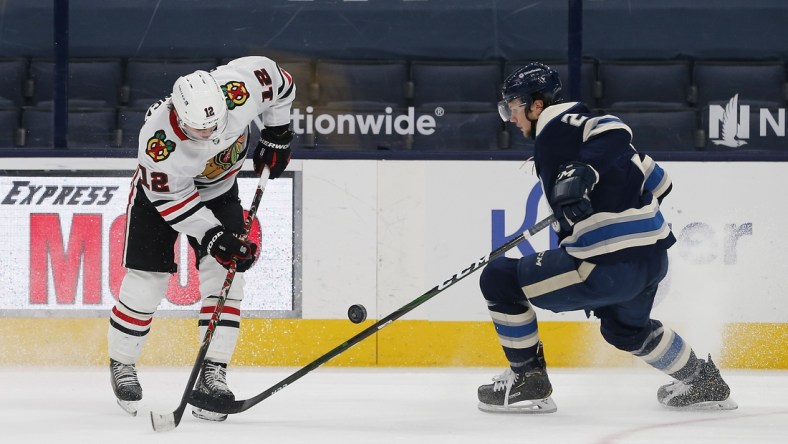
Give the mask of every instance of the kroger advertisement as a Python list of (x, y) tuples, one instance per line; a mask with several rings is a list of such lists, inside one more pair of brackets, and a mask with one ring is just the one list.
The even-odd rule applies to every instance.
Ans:
[[(114, 305), (125, 270), (121, 264), (125, 231), (126, 209), (129, 193), (130, 177), (45, 177), (30, 175), (0, 176), (0, 249), (2, 273), (0, 279), (0, 310), (40, 311), (45, 310), (91, 311), (109, 309)], [(293, 310), (293, 178), (283, 178), (267, 186), (263, 201), (249, 236), (264, 247), (258, 265), (248, 272), (244, 308), (248, 310)], [(182, 235), (176, 246), (176, 259), (180, 272), (172, 277), (162, 308), (167, 311), (199, 308), (199, 287), (194, 253)], [(258, 183), (256, 178), (240, 178), (240, 198), (248, 207)]]
[[(371, 316), (382, 318), (462, 271), (516, 234), (549, 214), (531, 163), (523, 161), (349, 161), (303, 160), (304, 207), (303, 300), (305, 317), (342, 318), (347, 307), (354, 303), (366, 303)], [(787, 172), (785, 163), (753, 163), (661, 162), (674, 180), (674, 190), (664, 201), (663, 210), (679, 242), (670, 250), (671, 268), (656, 301), (655, 316), (680, 324), (711, 320), (718, 322), (786, 322), (788, 314), (781, 308), (788, 280), (785, 276), (782, 255), (788, 245), (780, 224), (784, 210), (773, 202), (772, 191), (780, 189), (779, 178)], [(405, 320), (478, 321), (490, 319), (478, 287), (478, 271), (404, 316)], [(511, 258), (550, 247), (555, 241), (548, 228), (509, 252)], [(584, 313), (555, 314), (540, 310), (539, 319), (585, 321)], [(320, 246), (309, 240), (321, 239)]]
[[(519, 232), (549, 214), (531, 163), (523, 161), (439, 161), (293, 160), (290, 169), (300, 176), (300, 189), (288, 178), (270, 181), (258, 217), (262, 227), (251, 235), (263, 244), (261, 262), (248, 273), (245, 310), (293, 310), (308, 319), (345, 319), (348, 305), (364, 303), (371, 319), (380, 319), (462, 271)], [(782, 309), (787, 282), (782, 254), (788, 247), (781, 222), (786, 212), (772, 197), (786, 173), (786, 163), (757, 163), (662, 162), (674, 182), (674, 190), (664, 201), (663, 210), (679, 241), (670, 251), (671, 269), (658, 294), (655, 311), (657, 318), (679, 323), (710, 319), (721, 322), (787, 322), (788, 312)], [(0, 315), (23, 316), (34, 311), (107, 309), (113, 305), (123, 271), (120, 262), (128, 181), (127, 177), (39, 177), (32, 173), (28, 176), (0, 176)], [(405, 316), (413, 320), (480, 321), (488, 319), (485, 303), (478, 291), (478, 271)], [(180, 269), (191, 272), (174, 276), (164, 309), (195, 308), (197, 286), (188, 248), (180, 244)], [(551, 247), (556, 241), (548, 228), (506, 254), (515, 257)], [(540, 311), (540, 320), (585, 320), (583, 313), (556, 314)], [(256, 179), (241, 179), (243, 206), (250, 203)]]

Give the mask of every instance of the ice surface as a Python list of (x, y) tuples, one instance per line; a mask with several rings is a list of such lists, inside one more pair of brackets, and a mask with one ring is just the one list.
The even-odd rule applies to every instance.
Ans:
[[(476, 409), (476, 386), (486, 383), (501, 369), (368, 369), (330, 367), (317, 369), (248, 411), (229, 418), (225, 423), (212, 423), (192, 418), (189, 407), (178, 429), (163, 434), (152, 431), (149, 412), (168, 413), (177, 408), (190, 368), (141, 367), (138, 372), (145, 394), (137, 417), (130, 416), (117, 407), (110, 387), (108, 369), (90, 368), (0, 368), (0, 443), (116, 444), (163, 443), (175, 444), (220, 443), (288, 443), (323, 444), (418, 443), (441, 444), (482, 443), (588, 443), (593, 444), (676, 443), (787, 443), (788, 435), (788, 371), (723, 371), (740, 409), (726, 412), (679, 412), (663, 409), (656, 401), (656, 388), (669, 379), (652, 369), (550, 369), (558, 412), (547, 415), (487, 414)], [(279, 382), (296, 370), (289, 368), (257, 369), (229, 367), (228, 382), (239, 398), (247, 398)]]

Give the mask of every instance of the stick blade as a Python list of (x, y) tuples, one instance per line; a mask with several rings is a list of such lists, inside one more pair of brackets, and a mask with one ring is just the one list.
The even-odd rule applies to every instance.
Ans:
[(165, 432), (173, 430), (178, 426), (178, 422), (175, 417), (174, 413), (162, 414), (164, 415), (153, 412), (150, 412), (151, 421), (153, 429), (158, 432)]
[(228, 414), (235, 414), (245, 411), (244, 404), (246, 400), (232, 401), (218, 399), (204, 393), (194, 390), (189, 401), (192, 406), (215, 413)]

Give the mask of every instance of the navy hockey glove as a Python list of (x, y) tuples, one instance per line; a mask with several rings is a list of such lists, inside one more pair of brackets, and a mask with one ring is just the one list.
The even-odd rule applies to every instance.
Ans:
[(289, 124), (275, 127), (265, 127), (262, 131), (253, 158), (254, 168), (258, 176), (262, 174), (263, 168), (267, 165), (270, 171), (269, 179), (276, 179), (284, 172), (291, 158), (291, 152), (290, 143), (293, 138), (293, 133), (289, 128)]
[(599, 176), (595, 169), (587, 164), (579, 162), (570, 162), (562, 167), (556, 179), (553, 189), (551, 203), (562, 231), (571, 231), (573, 225), (587, 218), (594, 212), (588, 195), (599, 180)]
[(223, 227), (217, 226), (207, 231), (203, 238), (201, 245), (204, 247), (206, 252), (212, 256), (224, 267), (228, 270), (234, 259), (236, 262), (236, 272), (244, 272), (251, 268), (257, 258), (258, 248), (255, 243), (247, 241), (243, 241)]

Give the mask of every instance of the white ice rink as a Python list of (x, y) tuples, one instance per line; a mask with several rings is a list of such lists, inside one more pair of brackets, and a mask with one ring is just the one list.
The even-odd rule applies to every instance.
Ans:
[[(192, 418), (189, 407), (178, 429), (163, 434), (152, 431), (148, 411), (171, 412), (178, 404), (190, 369), (141, 367), (139, 373), (145, 396), (138, 417), (127, 416), (114, 402), (107, 370), (94, 368), (0, 368), (0, 443), (114, 444), (283, 443), (340, 443), (345, 444), (400, 443), (458, 444), (463, 443), (554, 443), (623, 444), (646, 443), (788, 443), (788, 371), (723, 371), (740, 409), (726, 412), (680, 412), (664, 410), (656, 401), (656, 388), (669, 379), (650, 369), (614, 370), (551, 369), (551, 376), (558, 413), (546, 415), (487, 414), (476, 410), (476, 387), (497, 373), (499, 369), (377, 369), (319, 368), (244, 413), (232, 416), (225, 423), (212, 423)], [(247, 398), (271, 386), (293, 372), (292, 368), (254, 369), (231, 367), (228, 379), (237, 396)]]

